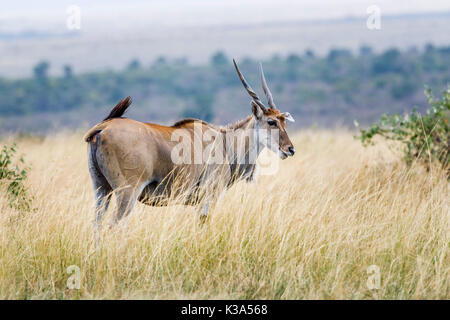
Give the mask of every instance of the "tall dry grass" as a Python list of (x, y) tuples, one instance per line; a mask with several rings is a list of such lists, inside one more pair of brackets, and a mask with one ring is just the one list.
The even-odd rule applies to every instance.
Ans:
[[(25, 139), (19, 140), (19, 147), (31, 169), (27, 183), (34, 198), (34, 211), (21, 213), (10, 208), (3, 192), (0, 201), (0, 298), (14, 299), (131, 298), (146, 298), (327, 299), (449, 299), (450, 277), (449, 238), (449, 186), (444, 172), (435, 167), (430, 173), (418, 166), (409, 169), (383, 144), (365, 150), (349, 133), (308, 131), (297, 135), (293, 140), (296, 148), (296, 157), (283, 161), (277, 176), (262, 176), (256, 184), (239, 183), (229, 190), (219, 206), (213, 209), (206, 224), (200, 227), (196, 208), (182, 206), (154, 208), (138, 204), (127, 221), (110, 230), (105, 228), (97, 238), (93, 225), (93, 194), (87, 169), (86, 148), (79, 134), (61, 134), (48, 137), (44, 141)], [(67, 267), (77, 265), (81, 272), (81, 289), (67, 289)], [(367, 284), (370, 265), (378, 265), (380, 272), (380, 288), (369, 290)]]

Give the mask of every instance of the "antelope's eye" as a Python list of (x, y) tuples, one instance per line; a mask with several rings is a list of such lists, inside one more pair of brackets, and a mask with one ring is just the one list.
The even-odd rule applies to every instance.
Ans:
[(267, 123), (271, 126), (276, 126), (276, 121), (272, 120), (268, 120)]

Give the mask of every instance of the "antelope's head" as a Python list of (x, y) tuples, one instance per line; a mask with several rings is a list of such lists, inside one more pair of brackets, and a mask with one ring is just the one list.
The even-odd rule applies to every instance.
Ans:
[[(262, 86), (268, 102), (269, 108), (264, 105), (255, 92), (248, 84), (239, 69), (235, 60), (233, 58), (233, 62), (240, 79), (244, 87), (252, 98), (251, 104), (253, 116), (256, 122), (255, 130), (256, 128), (259, 133), (258, 143), (278, 154), (281, 159), (285, 159), (289, 156), (293, 156), (295, 152), (294, 147), (286, 131), (286, 122), (289, 121), (293, 122), (295, 121), (289, 112), (280, 112), (274, 103), (272, 95), (267, 85), (261, 63), (260, 65), (260, 73)], [(272, 139), (274, 134), (276, 135), (276, 139)], [(272, 138), (268, 136), (272, 134)]]

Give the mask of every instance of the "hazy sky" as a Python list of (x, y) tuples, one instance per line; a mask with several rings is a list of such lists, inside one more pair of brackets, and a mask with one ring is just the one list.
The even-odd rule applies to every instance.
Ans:
[[(124, 67), (132, 58), (137, 58), (145, 64), (149, 64), (160, 55), (172, 58), (187, 57), (191, 63), (206, 63), (214, 52), (221, 50), (234, 57), (250, 56), (265, 59), (276, 54), (284, 54), (312, 49), (319, 54), (326, 54), (331, 47), (342, 47), (357, 51), (361, 44), (370, 45), (376, 50), (383, 50), (393, 46), (404, 49), (414, 46), (422, 47), (426, 42), (444, 46), (450, 43), (448, 29), (448, 15), (420, 17), (416, 19), (382, 19), (386, 16), (427, 13), (450, 13), (450, 0), (216, 0), (42, 0), (36, 1), (0, 0), (0, 73), (13, 77), (28, 75), (37, 61), (48, 60), (52, 65), (51, 72), (59, 72), (67, 62), (78, 71)], [(378, 32), (368, 30), (366, 24), (367, 8), (376, 4), (381, 11), (382, 30)], [(68, 7), (75, 4), (81, 9), (81, 27), (78, 32), (66, 27), (69, 16)], [(303, 21), (336, 19), (355, 16), (360, 19), (323, 23), (298, 23)]]
[(0, 17), (0, 31), (25, 28), (30, 29), (40, 29), (64, 24), (67, 15), (66, 10), (69, 5), (75, 4), (81, 8), (83, 21), (92, 25), (99, 24), (120, 19), (122, 23), (133, 25), (137, 24), (171, 26), (190, 25), (212, 25), (258, 23), (276, 21), (337, 18), (349, 16), (366, 16), (366, 9), (371, 5), (378, 5), (384, 15), (450, 11), (450, 0), (383, 0), (379, 1), (369, 0), (269, 0), (143, 0), (130, 0), (126, 1), (112, 0), (56, 0), (18, 1), (3, 1)]

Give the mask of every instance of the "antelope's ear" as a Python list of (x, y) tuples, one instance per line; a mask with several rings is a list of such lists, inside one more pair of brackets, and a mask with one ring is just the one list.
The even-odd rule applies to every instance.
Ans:
[(285, 112), (283, 113), (282, 113), (287, 121), (294, 122), (296, 121), (294, 119), (289, 112)]
[(263, 110), (262, 109), (258, 104), (253, 101), (251, 101), (252, 111), (253, 114), (258, 120), (262, 118), (263, 114)]

